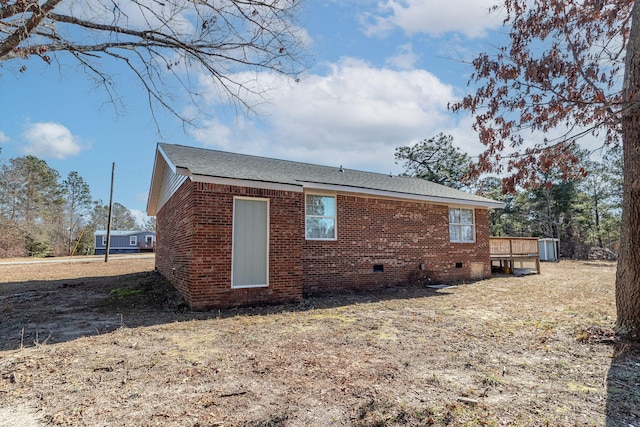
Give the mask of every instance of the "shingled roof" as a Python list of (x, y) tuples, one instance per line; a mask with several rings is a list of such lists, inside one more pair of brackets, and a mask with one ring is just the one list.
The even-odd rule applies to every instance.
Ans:
[(504, 207), (502, 203), (421, 179), (347, 169), (341, 167), (327, 166), (268, 158), (172, 144), (159, 143), (156, 158), (148, 207), (149, 214), (154, 215), (156, 210), (160, 208), (158, 204), (162, 174), (159, 169), (165, 166), (158, 164), (163, 162), (176, 174), (190, 177), (193, 181), (200, 181), (233, 180), (244, 181), (243, 185), (249, 186), (253, 183), (262, 187), (271, 183), (289, 187), (294, 191), (301, 191), (305, 188), (371, 194), (381, 196), (423, 200), (448, 204), (459, 204), (490, 208)]

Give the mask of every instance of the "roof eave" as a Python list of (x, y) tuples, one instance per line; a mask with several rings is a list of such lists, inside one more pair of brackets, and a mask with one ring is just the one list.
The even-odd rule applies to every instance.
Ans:
[(303, 192), (303, 186), (298, 184), (283, 183), (271, 181), (263, 181), (243, 179), (196, 174), (189, 174), (190, 178), (195, 182), (202, 182), (215, 184), (228, 185), (274, 190), (297, 192)]
[(426, 202), (448, 205), (457, 205), (491, 209), (494, 208), (504, 208), (505, 204), (501, 202), (488, 199), (484, 200), (479, 200), (463, 199), (448, 197), (420, 195), (419, 194), (396, 192), (384, 190), (370, 189), (366, 188), (332, 184), (309, 182), (303, 182), (303, 187), (306, 189), (353, 193), (371, 195), (379, 197)]
[(170, 168), (175, 174), (189, 176), (190, 174), (188, 169), (178, 167), (172, 163), (168, 156), (162, 148), (161, 144), (157, 143), (156, 152), (153, 169), (151, 182), (147, 204), (147, 216), (155, 216), (158, 209), (158, 202), (165, 168)]
[(152, 171), (152, 175), (149, 192), (146, 209), (147, 216), (155, 216), (156, 212), (160, 187), (161, 182), (160, 181), (164, 171), (159, 171), (159, 168), (164, 167), (164, 164), (161, 164), (162, 157), (160, 153), (161, 148), (157, 143), (154, 159), (154, 163)]

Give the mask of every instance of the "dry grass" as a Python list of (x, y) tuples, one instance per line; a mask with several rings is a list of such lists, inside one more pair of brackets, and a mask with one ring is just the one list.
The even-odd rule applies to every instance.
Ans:
[[(32, 287), (40, 281), (65, 280), (92, 277), (111, 277), (126, 274), (153, 270), (155, 261), (151, 256), (125, 256), (111, 255), (106, 264), (103, 256), (80, 257), (66, 258), (47, 258), (43, 259), (27, 258), (0, 259), (0, 283), (4, 284), (0, 290), (0, 294), (7, 293), (9, 284), (17, 285), (16, 289), (20, 289), (24, 291), (25, 287)], [(51, 285), (41, 284), (45, 287)]]
[[(614, 322), (613, 265), (570, 262), (543, 264), (541, 276), (501, 277), (447, 289), (408, 288), (310, 298), (301, 305), (194, 313), (182, 311), (164, 283), (150, 273), (131, 274), (122, 261), (123, 272), (116, 274), (116, 263), (101, 273), (93, 265), (77, 265), (73, 270), (75, 281), (47, 272), (52, 281), (47, 291), (43, 283), (15, 282), (0, 286), (2, 322), (15, 325), (1, 333), (12, 335), (19, 324), (9, 321), (34, 308), (47, 311), (49, 317), (63, 316), (50, 310), (47, 298), (58, 294), (87, 303), (72, 314), (86, 317), (123, 315), (122, 323), (99, 335), (78, 337), (80, 330), (64, 334), (64, 321), (50, 323), (51, 344), (30, 345), (18, 350), (19, 340), (4, 340), (0, 358), (0, 419), (15, 407), (32, 414), (34, 425), (304, 426), (543, 425), (640, 425), (640, 359), (634, 346), (614, 343), (611, 335)], [(20, 285), (46, 297), (25, 301), (10, 298)], [(144, 291), (117, 297), (110, 291), (126, 287)]]

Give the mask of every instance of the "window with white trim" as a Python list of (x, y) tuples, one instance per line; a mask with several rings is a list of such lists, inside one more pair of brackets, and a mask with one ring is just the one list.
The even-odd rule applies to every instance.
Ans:
[(475, 234), (474, 211), (473, 209), (456, 208), (449, 208), (449, 220), (450, 242), (475, 242)]
[(130, 236), (130, 245), (132, 246), (137, 245), (137, 236)]
[(108, 236), (104, 235), (102, 237), (102, 246), (106, 246), (107, 242), (107, 237)]
[(307, 194), (305, 198), (305, 237), (309, 240), (336, 240), (336, 196)]

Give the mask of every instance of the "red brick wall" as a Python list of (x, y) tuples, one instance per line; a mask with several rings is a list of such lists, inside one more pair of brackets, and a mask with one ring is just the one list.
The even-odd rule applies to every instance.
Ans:
[(194, 231), (193, 225), (194, 211), (192, 195), (192, 184), (191, 180), (186, 180), (173, 196), (167, 202), (156, 215), (156, 254), (155, 259), (157, 270), (175, 286), (183, 296), (186, 302), (191, 305), (192, 298), (189, 285), (191, 280), (191, 273), (190, 262), (192, 254), (192, 242)]
[[(409, 283), (452, 282), (471, 279), (471, 262), (483, 263), (483, 277), (490, 277), (487, 210), (475, 210), (476, 243), (449, 243), (448, 207), (424, 203), (378, 199), (346, 195), (337, 195), (337, 241), (318, 241), (304, 240), (304, 195), (300, 193), (191, 182), (187, 180), (157, 214), (157, 240), (156, 263), (158, 270), (173, 283), (193, 309), (299, 301), (303, 293), (347, 289), (361, 289)], [(232, 220), (234, 196), (269, 198), (270, 204), (269, 288), (231, 289)], [(384, 273), (372, 272), (375, 264), (383, 265)]]
[[(184, 296), (190, 306), (194, 309), (299, 301), (302, 297), (302, 267), (301, 263), (302, 241), (299, 236), (304, 236), (303, 197), (301, 193), (191, 182), (187, 180), (174, 196), (162, 208), (157, 216), (157, 240), (156, 263), (161, 274), (168, 278)], [(231, 282), (233, 196), (268, 198), (270, 217), (269, 266), (269, 287), (259, 288), (231, 289)]]
[[(483, 262), (483, 277), (489, 277), (491, 273), (489, 255), (487, 210), (479, 209), (475, 210), (476, 228), (476, 243), (451, 243), (449, 239), (448, 218), (448, 207), (423, 203), (370, 198), (347, 195), (337, 195), (337, 241), (319, 241), (305, 240), (303, 248), (303, 272), (305, 280), (304, 290), (308, 293), (341, 289), (356, 289), (395, 285), (401, 283), (452, 282), (471, 279), (471, 262)], [(381, 273), (373, 271), (374, 264), (381, 264), (385, 270)], [(456, 263), (462, 263), (461, 268), (456, 268)], [(420, 270), (420, 264), (424, 264), (424, 270)]]

